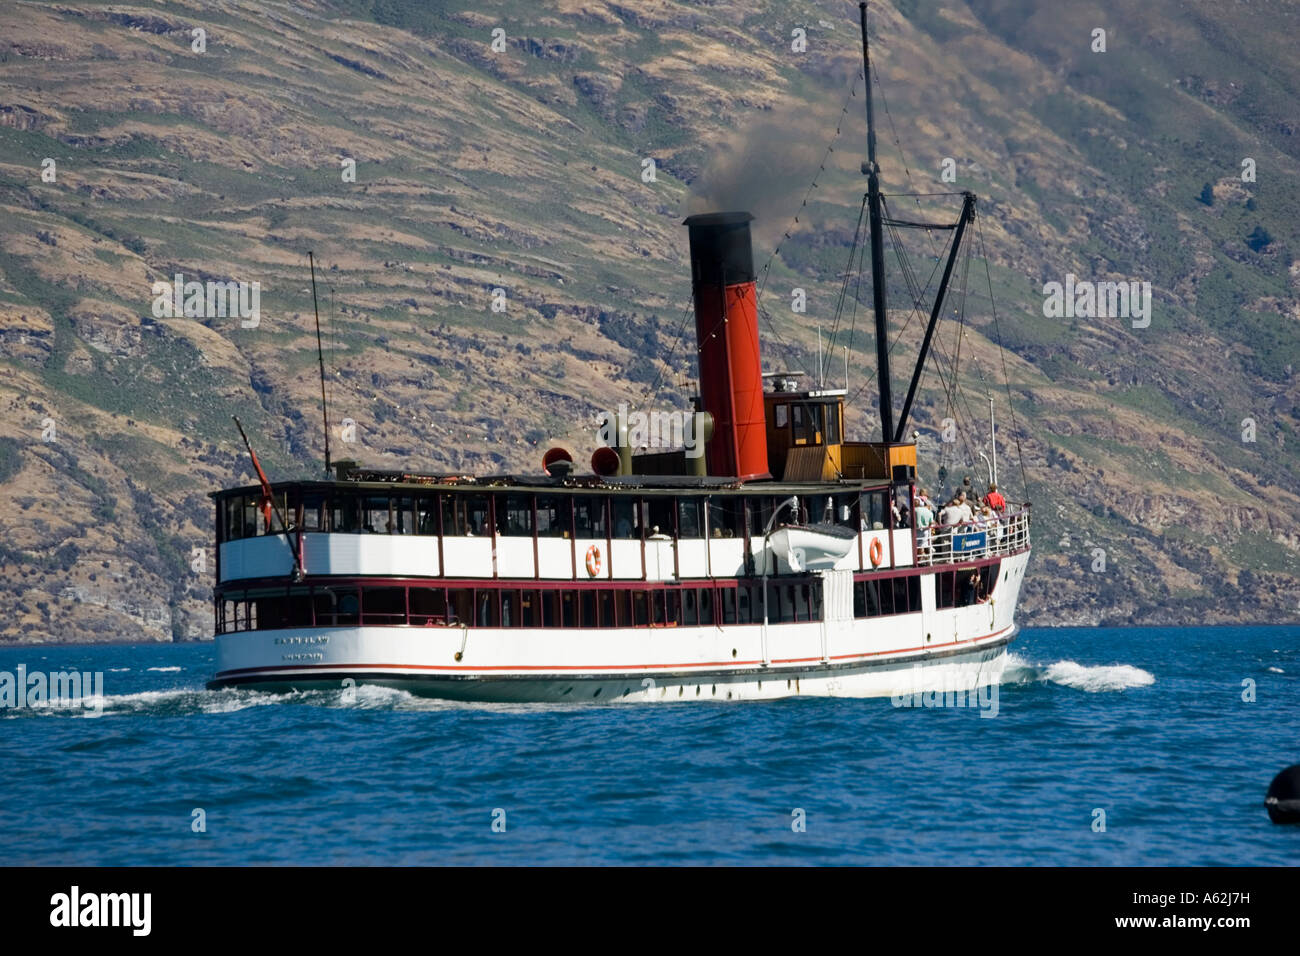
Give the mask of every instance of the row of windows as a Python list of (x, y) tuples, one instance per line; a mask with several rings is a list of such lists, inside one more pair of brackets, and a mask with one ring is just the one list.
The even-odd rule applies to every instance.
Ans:
[(792, 434), (792, 444), (798, 445), (840, 444), (840, 421), (841, 407), (838, 402), (828, 403), (805, 402), (775, 405), (775, 427), (779, 429), (790, 427)]
[[(768, 495), (716, 496), (557, 495), (512, 492), (470, 493), (370, 494), (295, 490), (275, 495), (272, 520), (268, 529), (257, 494), (223, 498), (218, 508), (218, 540), (224, 541), (289, 530), (411, 535), (483, 536), (493, 533), (506, 536), (641, 539), (656, 532), (679, 538), (739, 538), (760, 536), (782, 498)], [(827, 521), (858, 529), (884, 528), (889, 510), (886, 492), (844, 493), (801, 499), (800, 520)], [(795, 517), (787, 507), (779, 520), (793, 522)]]
[[(758, 624), (765, 618), (762, 584), (732, 583), (711, 587), (547, 589), (496, 587), (365, 586), (341, 584), (283, 589), (227, 592), (216, 600), (217, 633), (264, 629), (369, 625), (602, 628)], [(858, 619), (920, 611), (920, 575), (854, 582), (854, 613)], [(823, 619), (822, 588), (819, 578), (796, 581), (768, 581), (766, 614), (770, 623), (810, 622)]]
[(984, 603), (991, 597), (998, 578), (1000, 561), (978, 568), (966, 568), (936, 574), (936, 604), (938, 608), (962, 607), (977, 603)]

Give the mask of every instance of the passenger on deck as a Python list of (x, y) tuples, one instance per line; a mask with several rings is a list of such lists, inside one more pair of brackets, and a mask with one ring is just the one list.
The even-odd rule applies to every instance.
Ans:
[(915, 520), (918, 536), (918, 548), (928, 553), (931, 540), (931, 526), (935, 519), (927, 500), (923, 498), (918, 498), (916, 503)]
[(954, 498), (941, 510), (939, 518), (941, 526), (948, 527), (954, 526), (963, 520), (964, 513), (960, 507), (957, 499)]
[(1006, 510), (1006, 502), (1004, 497), (998, 492), (996, 484), (990, 484), (988, 493), (985, 498), (985, 503), (996, 512), (1000, 515)]

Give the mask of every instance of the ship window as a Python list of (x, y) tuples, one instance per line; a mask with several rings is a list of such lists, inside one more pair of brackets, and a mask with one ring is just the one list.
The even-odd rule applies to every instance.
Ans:
[(464, 513), (464, 496), (459, 494), (447, 494), (442, 497), (443, 522), (443, 534), (450, 536), (465, 536), (468, 532), (468, 527)]
[(810, 603), (810, 590), (808, 584), (794, 585), (795, 609), (795, 615), (797, 620), (802, 621), (807, 621), (811, 619), (809, 603)]
[(443, 531), (444, 535), (467, 536), (482, 536), (489, 534), (488, 521), (488, 500), (486, 495), (474, 494), (448, 494), (443, 496)]
[(457, 588), (447, 591), (448, 613), (448, 622), (457, 625), (472, 623), (472, 589), (462, 588)]
[(533, 532), (533, 509), (532, 496), (525, 494), (508, 494), (497, 501), (498, 513), (498, 524), (502, 534), (510, 536), (531, 536)]
[(415, 533), (416, 529), (414, 518), (413, 500), (405, 496), (392, 498), (393, 522), (393, 534), (411, 535)]
[(789, 406), (785, 404), (775, 405), (775, 427), (780, 428), (784, 428), (788, 425), (789, 419)]
[(519, 592), (514, 590), (503, 590), (500, 598), (501, 612), (501, 627), (507, 627), (519, 626)]
[(824, 405), (813, 403), (808, 404), (797, 404), (793, 406), (792, 427), (792, 444), (797, 445), (815, 445), (823, 443), (824, 436), (823, 431)]
[(359, 516), (359, 499), (351, 495), (341, 494), (333, 498), (331, 510), (331, 529), (336, 532), (351, 533), (356, 533), (360, 527)]
[(571, 520), (570, 509), (571, 499), (566, 496), (550, 495), (538, 495), (537, 500), (537, 536), (542, 537), (569, 537)]
[[(990, 571), (996, 576), (996, 569), (988, 567), (978, 571), (972, 567), (955, 571), (943, 572), (935, 576), (936, 586), (936, 605), (941, 608), (961, 607), (975, 603), (989, 594)], [(978, 578), (973, 586), (970, 580), (973, 573)]]
[(840, 416), (841, 408), (838, 402), (823, 404), (823, 420), (825, 428), (824, 439), (825, 444), (839, 444), (841, 440), (840, 433)]
[(497, 600), (497, 592), (490, 589), (478, 589), (475, 593), (476, 609), (475, 624), (481, 627), (494, 627), (499, 626), (499, 618)]
[(577, 537), (582, 539), (603, 538), (607, 537), (606, 499), (602, 497), (579, 496), (574, 499), (575, 532)]
[(583, 628), (593, 628), (598, 626), (596, 592), (590, 589), (586, 589), (579, 592), (581, 608), (581, 616), (580, 623)]
[(242, 496), (243, 520), (242, 524), (243, 530), (242, 537), (250, 537), (260, 533), (261, 516), (257, 504), (257, 498), (252, 496)]
[(738, 623), (736, 606), (737, 594), (736, 589), (729, 587), (720, 588), (720, 592), (722, 611), (722, 622), (728, 625)]
[(410, 615), (410, 624), (417, 625), (446, 624), (446, 593), (440, 588), (424, 588), (416, 587), (410, 589), (409, 597)]
[(649, 533), (654, 535), (656, 527), (660, 534), (673, 536), (675, 532), (675, 514), (674, 499), (670, 497), (655, 497), (647, 499), (647, 524)]
[(575, 628), (578, 623), (577, 617), (578, 603), (575, 591), (568, 590), (560, 592), (562, 615), (562, 627), (567, 628)]
[(519, 603), (519, 624), (524, 627), (535, 627), (540, 626), (540, 607), (536, 591), (527, 590), (520, 592)]
[(711, 537), (733, 538), (744, 537), (744, 508), (743, 499), (732, 496), (716, 496), (708, 499), (708, 521), (710, 528), (709, 533)]
[(666, 623), (666, 611), (665, 592), (662, 590), (657, 590), (650, 593), (651, 609), (651, 621), (653, 625), (662, 626)]
[(858, 503), (858, 496), (854, 494), (838, 494), (833, 497), (834, 517), (834, 523), (857, 530), (859, 526), (856, 521), (856, 512)]
[(273, 628), (288, 626), (286, 601), (284, 597), (277, 595), (258, 598), (253, 602), (256, 608), (256, 617), (262, 627)]
[(398, 625), (406, 623), (406, 589), (399, 587), (364, 588), (361, 597), (362, 625)]
[(437, 499), (435, 495), (419, 496), (415, 502), (418, 533), (422, 535), (436, 535), (438, 531)]
[(614, 495), (611, 499), (611, 505), (613, 516), (614, 537), (627, 540), (641, 538), (641, 531), (642, 523), (639, 516), (641, 512), (639, 500), (625, 495)]
[(304, 531), (311, 532), (317, 532), (326, 530), (328, 508), (324, 496), (320, 494), (307, 494), (301, 500), (302, 520), (301, 524)]
[(984, 567), (981, 572), (982, 578), (982, 594), (987, 597), (992, 597), (996, 585), (999, 577), (1000, 562), (995, 562)]
[(795, 621), (795, 603), (794, 586), (787, 584), (780, 584), (770, 583), (768, 598), (768, 618), (770, 622), (787, 623)]
[(714, 609), (713, 592), (711, 588), (706, 588), (699, 591), (699, 613), (701, 625), (711, 625), (715, 623), (714, 618)]
[(240, 498), (236, 496), (224, 500), (221, 505), (221, 519), (222, 523), (221, 540), (235, 540), (242, 537), (242, 503)]
[(861, 582), (862, 588), (865, 617), (873, 617), (880, 616), (882, 611), (879, 594), (879, 581), (874, 579), (868, 579)]
[(389, 499), (385, 496), (367, 496), (362, 501), (362, 530), (366, 533), (391, 533), (392, 527)]
[(862, 492), (860, 499), (860, 530), (881, 530), (885, 528), (886, 516), (889, 512), (887, 506), (887, 493), (882, 491)]
[(678, 626), (681, 621), (681, 595), (679, 591), (675, 589), (665, 591), (666, 611), (666, 623), (670, 626)]
[(644, 626), (648, 625), (647, 595), (644, 590), (634, 590), (632, 593), (632, 622), (634, 626)]
[(701, 514), (703, 499), (698, 497), (683, 497), (678, 499), (678, 538), (697, 538), (702, 537), (702, 526)]
[(910, 611), (909, 600), (909, 592), (907, 584), (907, 579), (904, 577), (895, 577), (892, 581), (894, 596), (894, 603), (895, 613), (907, 613)]
[(358, 595), (355, 589), (336, 587), (315, 592), (314, 600), (316, 621), (318, 625), (337, 626), (354, 625), (358, 623), (359, 611)]
[(682, 602), (682, 623), (687, 626), (696, 626), (699, 622), (697, 594), (695, 589), (685, 589), (681, 592)]
[(615, 608), (614, 591), (603, 589), (597, 592), (600, 611), (600, 626), (608, 628), (616, 627), (618, 622), (615, 616)]
[(890, 615), (895, 613), (894, 600), (894, 591), (892, 584), (889, 580), (881, 580), (877, 582), (880, 604), (880, 615)]

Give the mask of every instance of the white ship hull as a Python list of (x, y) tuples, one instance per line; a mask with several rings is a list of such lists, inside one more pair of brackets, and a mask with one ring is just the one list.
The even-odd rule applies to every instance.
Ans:
[(339, 688), (347, 681), (397, 687), (416, 693), (454, 700), (588, 702), (621, 701), (749, 700), (804, 696), (877, 697), (984, 686), (1000, 681), (1008, 646), (1017, 633), (1014, 613), (1028, 552), (1003, 559), (993, 601), (945, 609), (935, 608), (932, 588), (921, 612), (872, 618), (778, 624), (600, 629), (441, 627), (346, 627), (248, 631), (217, 636), (218, 668), (212, 686), (249, 686), (269, 689)]

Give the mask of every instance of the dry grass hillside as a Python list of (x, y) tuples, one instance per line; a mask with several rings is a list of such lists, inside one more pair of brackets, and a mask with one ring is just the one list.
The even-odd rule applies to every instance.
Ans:
[[(692, 343), (678, 339), (690, 293), (682, 213), (717, 203), (754, 209), (768, 367), (815, 368), (818, 330), (830, 333), (861, 199), (862, 95), (856, 3), (381, 0), (18, 3), (0, 6), (0, 594), (0, 640), (198, 639), (210, 633), (211, 489), (252, 477), (230, 415), (241, 416), (274, 478), (319, 474), (323, 445), (307, 252), (316, 254), (333, 421), (354, 420), (357, 441), (334, 449), (374, 466), (535, 472), (541, 445), (563, 440), (586, 458), (595, 412), (623, 401), (677, 408), (691, 391)], [(980, 217), (963, 310), (941, 326), (939, 370), (962, 384), (955, 405), (932, 373), (917, 408), (925, 482), (982, 471), (988, 395), (998, 411), (1003, 485), (1035, 503), (1037, 552), (1023, 604), (1028, 624), (1289, 621), (1300, 609), (1300, 391), (1300, 263), (1296, 262), (1300, 10), (1287, 2), (899, 0), (872, 3), (882, 166), (889, 193), (978, 192)], [(1147, 328), (1121, 318), (1045, 318), (1042, 287), (1066, 278), (1149, 281), (1154, 305)], [(260, 283), (261, 321), (156, 316), (152, 284), (180, 273), (190, 279)], [(862, 286), (851, 350), (854, 438), (874, 434), (874, 355)], [(893, 251), (890, 290), (900, 390), (921, 330)], [(897, 216), (953, 219), (960, 199), (893, 197)], [(906, 236), (908, 260), (924, 285), (944, 240), (918, 232)], [(959, 442), (937, 440), (946, 417), (958, 422)], [(807, 290), (807, 313), (791, 311), (792, 289)]]

